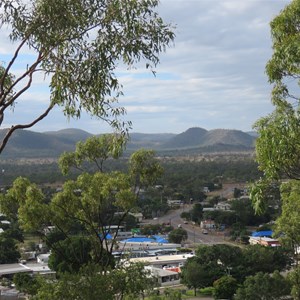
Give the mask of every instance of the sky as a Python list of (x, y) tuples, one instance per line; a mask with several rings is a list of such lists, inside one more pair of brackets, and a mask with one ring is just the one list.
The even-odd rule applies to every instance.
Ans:
[[(234, 129), (251, 132), (253, 125), (259, 118), (271, 113), (273, 109), (270, 99), (271, 87), (265, 73), (265, 66), (272, 54), (272, 47), (269, 23), (290, 1), (282, 0), (161, 0), (158, 10), (165, 22), (176, 25), (174, 44), (160, 56), (160, 63), (156, 69), (156, 76), (142, 67), (127, 72), (120, 78), (124, 94), (119, 100), (119, 104), (127, 109), (125, 120), (133, 121), (131, 132), (150, 133), (181, 133), (192, 127), (200, 127), (208, 130), (217, 129)], [(9, 127), (17, 121), (27, 122), (35, 117), (41, 107), (45, 108), (50, 97), (40, 79), (34, 82), (33, 89), (20, 98), (15, 109), (7, 114), (1, 128)], [(100, 121), (85, 115), (79, 120), (67, 120), (60, 109), (55, 109), (48, 117), (29, 130), (42, 132), (70, 128), (78, 128), (94, 134), (110, 132), (109, 126)], [(7, 38), (7, 29), (3, 27), (0, 31), (0, 61), (5, 63), (11, 56), (15, 47)]]

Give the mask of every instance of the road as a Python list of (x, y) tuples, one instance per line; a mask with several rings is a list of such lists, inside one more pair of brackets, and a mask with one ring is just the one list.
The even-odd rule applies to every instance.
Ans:
[(210, 245), (215, 244), (226, 243), (223, 236), (219, 233), (214, 231), (209, 231), (208, 234), (203, 234), (201, 229), (199, 225), (194, 225), (189, 222), (188, 224), (184, 224), (184, 220), (180, 218), (181, 213), (185, 211), (189, 211), (192, 207), (191, 205), (183, 205), (182, 207), (176, 210), (171, 210), (165, 215), (161, 217), (150, 220), (145, 220), (144, 222), (149, 224), (156, 224), (169, 223), (176, 229), (180, 223), (181, 227), (187, 231), (188, 237), (187, 244), (206, 244)]

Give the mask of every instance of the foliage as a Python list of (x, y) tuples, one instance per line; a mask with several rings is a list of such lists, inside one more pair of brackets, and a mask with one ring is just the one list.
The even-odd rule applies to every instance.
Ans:
[(19, 242), (24, 242), (24, 238), (23, 231), (19, 228), (19, 224), (16, 222), (11, 222), (7, 229), (1, 234), (1, 236), (7, 238), (11, 238)]
[(148, 235), (146, 236), (158, 234), (162, 232), (162, 225), (160, 224), (148, 224), (141, 227), (141, 234), (144, 235)]
[(285, 248), (281, 247), (274, 249), (274, 248), (257, 245), (248, 245), (243, 251), (243, 260), (241, 272), (241, 278), (245, 278), (245, 277), (250, 275), (254, 275), (259, 272), (270, 273), (277, 271), (282, 271), (289, 267), (291, 262), (290, 258), (290, 254)]
[(234, 277), (227, 275), (220, 278), (213, 283), (214, 291), (213, 290), (213, 295), (215, 299), (232, 299), (238, 286), (237, 281)]
[(13, 220), (17, 220), (18, 218), (18, 210), (20, 206), (25, 200), (26, 190), (29, 185), (30, 185), (30, 181), (28, 179), (21, 177), (17, 177), (14, 181), (12, 187), (8, 190), (6, 194), (0, 194), (0, 204), (1, 212), (5, 215), (10, 219)]
[(267, 178), (261, 178), (254, 183), (249, 186), (250, 190), (249, 195), (252, 202), (253, 207), (256, 214), (261, 215), (267, 212), (267, 209), (271, 207), (279, 207), (280, 203), (279, 183), (275, 181), (271, 180)]
[(206, 279), (211, 286), (214, 281), (225, 275), (231, 275), (241, 284), (247, 276), (254, 275), (258, 272), (272, 273), (276, 270), (281, 271), (285, 270), (290, 264), (290, 258), (289, 253), (282, 247), (277, 249), (256, 245), (246, 246), (245, 248), (224, 244), (211, 245), (213, 246), (201, 245), (196, 249), (196, 255), (193, 259), (199, 264), (207, 270)]
[(239, 199), (231, 201), (231, 208), (235, 213), (237, 219), (235, 220), (245, 226), (256, 226), (260, 224), (270, 222), (271, 218), (270, 210), (266, 209), (264, 213), (260, 215), (255, 214), (251, 201), (248, 199)]
[[(50, 92), (49, 104), (39, 116), (26, 124), (17, 124), (8, 129), (0, 150), (2, 151), (8, 139), (15, 130), (21, 128), (29, 128), (45, 117), (56, 106), (61, 106), (66, 117), (80, 118), (83, 111), (107, 122), (115, 129), (126, 133), (130, 125), (119, 119), (125, 112), (124, 108), (118, 107), (117, 100), (122, 93), (120, 84), (115, 73), (119, 63), (132, 67), (141, 60), (146, 60), (146, 68), (154, 68), (159, 62), (159, 56), (174, 39), (173, 27), (165, 23), (155, 10), (158, 4), (158, 0), (144, 1), (108, 1), (104, 0), (92, 1), (56, 1), (54, 5), (48, 1), (24, 1), (4, 0), (0, 2), (1, 17), (0, 26), (10, 29), (9, 39), (16, 44), (16, 50), (6, 65), (0, 65), (0, 114), (2, 123), (4, 116), (4, 111), (9, 108), (17, 108), (22, 95), (31, 87), (35, 75), (46, 77), (49, 82)], [(22, 72), (12, 74), (13, 66), (17, 65), (19, 54), (30, 47), (32, 54)]]
[(193, 202), (200, 202), (206, 199), (207, 196), (203, 193), (203, 188), (208, 181), (213, 182), (216, 178), (222, 174), (224, 181), (229, 181), (250, 182), (256, 180), (261, 176), (261, 172), (257, 168), (257, 164), (253, 159), (236, 161), (224, 158), (220, 159), (215, 159), (212, 161), (179, 161), (176, 159), (165, 161), (162, 164), (164, 168), (164, 174), (161, 181), (164, 186), (164, 195), (171, 198), (175, 191), (176, 192), (183, 194), (185, 203), (189, 203), (190, 199), (193, 199)]
[(290, 283), (292, 287), (291, 294), (293, 297), (293, 299), (298, 300), (300, 299), (300, 269), (298, 264), (290, 273), (289, 271), (287, 278)]
[(19, 251), (18, 250), (17, 245), (15, 240), (11, 238), (7, 238), (0, 235), (0, 264), (3, 264), (16, 263), (21, 256)]
[(230, 274), (235, 278), (239, 278), (242, 261), (243, 254), (242, 249), (238, 247), (225, 244), (217, 244), (212, 246), (200, 245), (196, 250), (196, 258), (199, 263), (206, 266), (209, 271), (207, 275), (211, 286), (215, 280), (228, 273), (228, 270), (230, 270)]
[[(213, 179), (217, 173), (223, 172), (230, 173), (230, 181), (237, 182), (246, 181), (251, 182), (259, 178), (260, 173), (257, 169), (257, 165), (253, 160), (249, 161), (231, 161), (230, 163), (222, 160), (214, 161), (202, 161), (192, 162), (186, 161), (183, 163), (176, 159), (172, 160), (161, 160), (160, 162), (164, 169), (163, 175), (157, 183), (163, 186), (163, 191), (156, 189), (151, 189), (147, 190), (147, 194), (151, 194), (148, 199), (155, 197), (160, 204), (161, 194), (165, 206), (165, 199), (169, 197), (173, 198), (174, 192), (178, 192), (184, 195), (184, 202), (188, 204), (192, 197), (194, 203), (198, 201), (202, 201), (207, 197), (203, 192), (203, 183), (208, 178)], [(39, 184), (43, 184), (48, 191), (52, 187), (44, 185), (54, 183), (58, 184), (66, 180), (66, 176), (63, 176), (59, 170), (56, 162), (48, 161), (44, 161), (39, 164), (26, 164), (22, 161), (12, 164), (11, 161), (2, 161), (1, 165), (5, 171), (5, 176), (2, 176), (2, 186), (11, 186), (16, 177), (20, 176), (28, 178), (32, 182)], [(127, 159), (111, 160), (110, 158), (109, 163), (104, 163), (104, 171), (107, 172), (119, 170), (123, 172), (127, 170)], [(75, 179), (80, 172), (72, 168), (67, 177), (69, 179)], [(224, 180), (228, 180), (224, 174)], [(123, 153), (126, 157), (127, 152)]]
[(272, 300), (278, 299), (278, 300), (285, 296), (289, 295), (291, 290), (289, 282), (277, 271), (271, 275), (260, 272), (253, 276), (248, 276), (242, 286), (238, 288), (237, 293), (234, 299), (237, 300), (263, 300), (268, 299)]
[(300, 158), (300, 145), (299, 98), (297, 95), (297, 88), (299, 85), (299, 45), (298, 41), (300, 17), (299, 18), (300, 6), (299, 0), (294, 0), (281, 11), (279, 15), (275, 17), (271, 23), (271, 32), (273, 43), (273, 54), (266, 66), (266, 72), (273, 87), (272, 92), (272, 103), (274, 106), (274, 111), (269, 115), (258, 120), (254, 126), (258, 133), (258, 138), (256, 142), (256, 157), (259, 164), (259, 169), (263, 172), (264, 176), (261, 181), (254, 186), (251, 199), (253, 199), (256, 211), (260, 212), (267, 206), (266, 201), (266, 187), (276, 181), (286, 178), (300, 180), (300, 168), (299, 164)]
[(215, 210), (213, 211), (205, 211), (203, 214), (203, 219), (205, 220), (210, 219), (215, 221), (215, 224), (217, 228), (224, 224), (228, 226), (230, 226), (236, 222), (237, 218), (236, 212), (219, 210)]
[(208, 271), (207, 266), (205, 266), (197, 262), (197, 260), (193, 258), (190, 258), (186, 263), (182, 269), (182, 280), (181, 278), (182, 283), (186, 285), (190, 288), (194, 288), (194, 294), (196, 297), (196, 293), (197, 289), (209, 286), (211, 283), (210, 278), (208, 278)]
[(185, 211), (181, 213), (180, 216), (181, 218), (186, 220), (189, 221), (191, 220), (191, 214), (192, 213), (188, 212)]
[(150, 188), (146, 190), (145, 190), (140, 196), (138, 200), (137, 205), (141, 210), (142, 213), (145, 218), (149, 218), (158, 217), (165, 214), (170, 208), (164, 199), (161, 198), (161, 196), (158, 196), (151, 191), (154, 190)]
[(300, 4), (298, 0), (294, 0), (271, 21), (271, 33), (273, 41), (273, 54), (266, 67), (266, 71), (270, 81), (273, 85), (272, 98), (272, 102), (275, 107), (275, 111), (267, 117), (263, 118), (257, 122), (256, 126), (259, 130), (259, 137), (257, 141), (257, 153), (260, 166), (267, 178), (277, 179), (287, 176), (294, 179), (299, 178), (299, 103), (298, 96), (295, 96), (295, 81), (299, 84), (298, 80), (300, 72), (297, 66), (299, 59), (297, 50), (299, 47), (297, 40), (299, 32), (299, 21)]
[(13, 282), (15, 285), (18, 291), (26, 293), (31, 295), (35, 295), (40, 287), (39, 280), (31, 275), (30, 275), (26, 273), (16, 273), (13, 277)]
[(91, 244), (87, 238), (76, 236), (75, 237), (71, 237), (64, 240), (56, 242), (51, 244), (51, 248), (52, 250), (50, 255), (48, 264), (51, 270), (58, 271), (56, 272), (62, 273), (64, 272), (75, 273), (79, 271), (82, 265), (86, 265), (92, 261), (91, 254)]
[[(161, 168), (154, 157), (154, 151), (138, 151), (138, 155), (131, 158), (130, 163), (134, 164), (134, 169), (128, 174), (116, 171), (109, 173), (97, 172), (93, 174), (83, 173), (74, 180), (69, 180), (64, 183), (62, 190), (53, 195), (51, 200), (46, 199), (41, 190), (24, 178), (18, 178), (3, 197), (5, 203), (16, 201), (18, 205), (11, 212), (14, 216), (18, 216), (21, 227), (27, 231), (36, 231), (43, 235), (48, 246), (54, 251), (50, 261), (52, 267), (57, 270), (73, 272), (77, 272), (81, 266), (92, 261), (99, 264), (104, 268), (108, 268), (111, 264), (110, 254), (115, 246), (115, 234), (110, 242), (107, 238), (110, 225), (122, 226), (126, 221), (129, 211), (135, 207), (140, 187), (135, 180), (142, 174), (142, 184), (153, 183), (156, 177), (161, 174)], [(54, 226), (56, 230), (47, 236), (43, 230), (49, 225)], [(98, 156), (99, 152), (93, 147), (94, 157)], [(136, 165), (136, 156), (142, 161)], [(111, 139), (105, 139), (105, 143), (110, 143)], [(75, 233), (79, 238), (71, 238)], [(89, 144), (81, 144), (85, 146)], [(9, 208), (7, 204), (7, 212)]]
[(107, 159), (111, 158), (118, 159), (122, 153), (126, 141), (122, 135), (105, 134), (98, 137), (94, 136), (89, 138), (84, 142), (81, 141), (76, 144), (76, 148), (74, 152), (66, 152), (61, 155), (59, 159), (59, 166), (63, 174), (66, 175), (68, 174), (71, 167), (78, 168), (76, 169), (82, 170), (82, 166), (85, 161), (94, 163), (97, 167), (99, 171), (103, 172), (104, 163)]
[[(299, 181), (293, 180), (284, 183), (281, 185), (282, 207), (282, 213), (276, 221), (276, 229), (275, 233), (279, 237), (283, 244), (292, 249), (292, 253), (296, 254), (300, 243), (300, 221), (299, 217), (300, 211), (300, 203), (299, 199), (300, 189), (300, 185)], [(296, 259), (297, 259), (297, 255), (294, 255)]]
[(40, 300), (46, 300), (55, 299), (59, 300), (70, 299), (87, 299), (94, 300), (99, 299), (116, 300), (120, 300), (126, 297), (129, 299), (138, 299), (140, 295), (146, 294), (155, 287), (155, 279), (151, 277), (149, 272), (145, 270), (143, 264), (134, 264), (127, 266), (121, 266), (117, 269), (110, 270), (110, 272), (103, 274), (100, 268), (92, 263), (80, 269), (79, 273), (74, 274), (66, 273), (60, 275), (60, 280), (44, 280), (37, 294), (33, 299)]
[(191, 219), (193, 222), (197, 222), (199, 225), (202, 219), (203, 213), (203, 206), (199, 203), (195, 203), (190, 211)]
[(115, 224), (123, 224), (125, 231), (129, 231), (134, 228), (138, 227), (138, 221), (136, 217), (131, 214), (127, 214), (125, 217), (121, 214), (122, 215), (115, 215), (113, 220), (112, 223)]
[(169, 242), (174, 243), (180, 244), (188, 238), (188, 234), (186, 230), (182, 228), (179, 228), (175, 229), (170, 232), (169, 233), (168, 238)]
[(129, 163), (129, 173), (137, 190), (153, 185), (156, 181), (163, 173), (163, 169), (159, 162), (155, 158), (155, 152), (152, 150), (140, 149), (133, 153), (130, 158)]
[(182, 299), (182, 295), (180, 291), (178, 290), (177, 290), (170, 288), (166, 288), (164, 292), (164, 294), (161, 299), (164, 300), (180, 300)]

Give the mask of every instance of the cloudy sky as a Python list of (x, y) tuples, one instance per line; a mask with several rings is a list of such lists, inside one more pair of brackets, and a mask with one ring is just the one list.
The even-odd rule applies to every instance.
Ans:
[[(259, 118), (271, 112), (270, 93), (271, 89), (264, 71), (265, 65), (272, 54), (269, 23), (290, 1), (282, 0), (161, 0), (159, 10), (165, 21), (176, 24), (176, 37), (174, 47), (169, 48), (161, 57), (161, 62), (157, 69), (157, 77), (142, 69), (127, 72), (121, 79), (124, 86), (124, 95), (120, 100), (120, 105), (127, 109), (126, 119), (133, 122), (132, 132), (155, 133), (180, 133), (191, 127), (201, 127), (209, 130), (220, 128), (250, 131), (254, 122)], [(31, 129), (37, 131), (59, 130), (66, 128), (79, 128), (94, 134), (108, 132), (108, 127), (100, 121), (84, 116), (81, 120), (73, 121), (67, 121), (60, 110), (55, 110), (47, 118)], [(20, 99), (21, 110), (8, 114), (2, 128), (14, 124), (15, 120), (28, 121), (40, 106), (47, 102), (48, 96), (44, 89), (38, 87), (41, 82), (36, 82), (35, 89)], [(0, 61), (4, 62), (8, 60), (13, 47), (6, 39), (5, 29), (0, 29)], [(33, 105), (32, 99), (36, 100)]]

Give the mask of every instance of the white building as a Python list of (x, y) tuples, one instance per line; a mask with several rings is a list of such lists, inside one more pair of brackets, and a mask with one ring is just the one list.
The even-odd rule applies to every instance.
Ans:
[(190, 258), (194, 256), (194, 254), (193, 254), (188, 253), (188, 254), (167, 255), (166, 255), (151, 257), (145, 257), (133, 258), (128, 261), (131, 262), (142, 262), (149, 266), (150, 266), (157, 268), (164, 269), (172, 268), (181, 267), (184, 265), (188, 258)]

